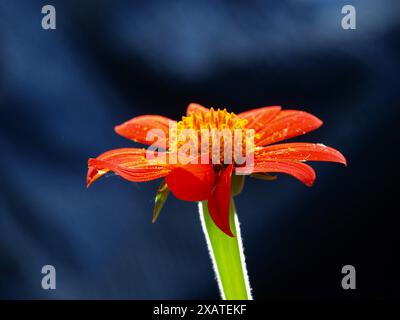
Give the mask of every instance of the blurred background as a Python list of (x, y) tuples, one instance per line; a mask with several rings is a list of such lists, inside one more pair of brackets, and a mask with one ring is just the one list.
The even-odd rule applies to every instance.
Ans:
[[(236, 112), (269, 104), (310, 111), (324, 121), (323, 127), (295, 141), (320, 142), (341, 150), (348, 159), (348, 168), (334, 164), (314, 163), (318, 177), (313, 189), (288, 176), (281, 174), (276, 182), (247, 179), (244, 192), (236, 199), (250, 278), (255, 299), (376, 299), (399, 298), (399, 216), (395, 177), (398, 173), (399, 141), (398, 127), (400, 92), (400, 2), (395, 0), (330, 1), (304, 0), (262, 1), (70, 1), (0, 0), (0, 299), (218, 299), (219, 295), (201, 228), (196, 205), (169, 198), (156, 224), (151, 224), (153, 200), (159, 181), (137, 184), (112, 176), (99, 180), (88, 191), (85, 186), (87, 159), (110, 149), (136, 145), (114, 133), (114, 126), (140, 114), (160, 114), (176, 119), (182, 116), (189, 102), (197, 102), (207, 106), (226, 107)], [(46, 264), (54, 265), (57, 273), (57, 290), (41, 289), (41, 267)], [(341, 268), (348, 264), (354, 265), (357, 272), (357, 290), (343, 290)], [(56, 7), (57, 30), (43, 30), (41, 9), (46, 3)], [(357, 30), (342, 30), (342, 7), (347, 4), (356, 6)]]

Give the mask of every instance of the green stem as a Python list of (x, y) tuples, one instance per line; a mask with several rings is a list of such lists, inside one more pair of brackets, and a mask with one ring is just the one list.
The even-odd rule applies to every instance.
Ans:
[(223, 232), (215, 225), (210, 216), (207, 205), (207, 201), (199, 202), (200, 217), (214, 269), (222, 299), (233, 300), (248, 300), (252, 299), (245, 262), (239, 224), (233, 199), (232, 198), (230, 209), (230, 223), (231, 229), (235, 237), (230, 237)]

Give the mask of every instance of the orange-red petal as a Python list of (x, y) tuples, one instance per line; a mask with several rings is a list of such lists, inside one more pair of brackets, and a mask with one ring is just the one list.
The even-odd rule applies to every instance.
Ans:
[(304, 111), (292, 110), (283, 110), (273, 120), (266, 124), (264, 128), (258, 131), (255, 138), (255, 145), (261, 146), (270, 144), (305, 134), (320, 127), (323, 123), (320, 119)]
[(174, 169), (166, 176), (166, 182), (168, 187), (177, 198), (186, 201), (198, 201), (207, 200), (210, 196), (214, 187), (215, 175), (212, 165), (200, 164), (188, 164)]
[[(156, 115), (144, 115), (133, 118), (114, 128), (117, 133), (122, 136), (131, 140), (148, 145), (154, 145), (160, 148), (167, 149), (168, 147), (168, 143), (169, 131), (170, 125), (176, 125), (176, 121), (170, 119), (162, 116)], [(151, 132), (155, 134), (150, 141), (147, 136), (149, 131), (153, 129), (158, 129)]]
[(254, 129), (256, 133), (263, 128), (279, 114), (281, 110), (281, 106), (267, 106), (246, 111), (238, 114), (238, 118), (239, 117), (248, 121), (246, 128), (250, 129)]
[(308, 186), (312, 186), (315, 180), (316, 176), (315, 171), (309, 165), (299, 162), (287, 160), (265, 160), (255, 159), (253, 173), (262, 172), (266, 172), (285, 173), (291, 175), (302, 182)]
[[(95, 158), (88, 159), (87, 188), (96, 180), (108, 172), (112, 171), (129, 181), (140, 182), (152, 180), (166, 176), (171, 171), (171, 167), (165, 161), (159, 160), (163, 158), (148, 160), (146, 157), (146, 149), (130, 148), (122, 148), (108, 151)], [(161, 152), (157, 154), (160, 156), (165, 153)]]
[(322, 144), (308, 143), (287, 143), (281, 144), (273, 145), (261, 148), (255, 151), (255, 159), (276, 160), (284, 160), (307, 161), (323, 161), (336, 162), (341, 163), (346, 165), (346, 160), (344, 156), (337, 150), (333, 148), (326, 146)]
[(216, 175), (216, 179), (215, 186), (209, 199), (208, 200), (208, 209), (211, 217), (214, 222), (223, 232), (232, 237), (234, 236), (231, 230), (230, 225), (230, 205), (231, 195), (230, 197), (231, 189), (231, 179), (233, 167), (232, 164), (227, 167), (219, 171)]
[(187, 108), (186, 115), (187, 113), (187, 117), (188, 116), (193, 113), (197, 113), (200, 114), (205, 113), (209, 111), (209, 109), (199, 104), (195, 103), (190, 103)]

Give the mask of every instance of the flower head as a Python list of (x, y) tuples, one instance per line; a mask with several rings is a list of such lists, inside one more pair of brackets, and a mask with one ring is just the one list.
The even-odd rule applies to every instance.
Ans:
[[(165, 183), (160, 190), (169, 190), (179, 199), (189, 201), (208, 201), (208, 209), (215, 224), (229, 236), (233, 236), (230, 227), (229, 212), (232, 178), (236, 178), (238, 173), (270, 179), (270, 173), (285, 173), (291, 175), (309, 187), (313, 184), (316, 176), (314, 171), (305, 161), (327, 161), (347, 164), (344, 156), (338, 151), (322, 144), (306, 143), (294, 143), (274, 144), (277, 142), (301, 135), (316, 129), (322, 125), (322, 121), (308, 113), (296, 110), (283, 110), (278, 106), (263, 107), (236, 114), (220, 109), (214, 110), (193, 103), (188, 106), (186, 115), (178, 122), (159, 115), (147, 115), (136, 117), (116, 127), (115, 131), (122, 136), (137, 142), (153, 146), (152, 152), (142, 148), (124, 148), (111, 150), (88, 160), (87, 186), (111, 170), (128, 181), (143, 182), (165, 177)], [(250, 160), (243, 162), (243, 154)], [(239, 169), (246, 169), (240, 173)]]

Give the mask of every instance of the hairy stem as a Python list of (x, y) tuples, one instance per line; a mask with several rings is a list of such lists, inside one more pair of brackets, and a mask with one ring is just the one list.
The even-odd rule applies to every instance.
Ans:
[(203, 229), (206, 239), (215, 274), (217, 279), (221, 296), (225, 300), (248, 300), (252, 299), (246, 267), (239, 224), (233, 199), (232, 198), (230, 209), (230, 223), (231, 229), (235, 237), (230, 237), (224, 233), (215, 225), (210, 216), (207, 205), (207, 201), (199, 202), (199, 211)]

